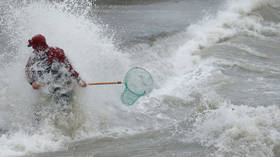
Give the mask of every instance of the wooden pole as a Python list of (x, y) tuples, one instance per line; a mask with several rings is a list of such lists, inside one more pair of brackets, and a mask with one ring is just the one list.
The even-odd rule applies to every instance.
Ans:
[(102, 82), (92, 83), (88, 83), (88, 85), (107, 85), (118, 84), (122, 84), (122, 82), (120, 81), (116, 81), (118, 82)]

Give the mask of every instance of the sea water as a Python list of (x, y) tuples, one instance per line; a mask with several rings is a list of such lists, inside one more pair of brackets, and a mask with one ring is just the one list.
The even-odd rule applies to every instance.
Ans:
[[(69, 0), (61, 1), (27, 0), (23, 1), (1, 1), (0, 23), (0, 94), (0, 156), (45, 156), (90, 157), (94, 156), (115, 157), (147, 156), (186, 157), (196, 156), (225, 157), (239, 156), (254, 157), (268, 157), (280, 156), (280, 111), (279, 107), (280, 81), (280, 41), (280, 3), (276, 0), (176, 0), (120, 1), (116, 3), (112, 0), (94, 2)], [(118, 81), (123, 79), (126, 73), (131, 67), (138, 66), (143, 67), (151, 73), (155, 81), (154, 90), (148, 95), (143, 97), (130, 107), (121, 104), (120, 95), (124, 87), (119, 85), (109, 86), (89, 86), (85, 89), (76, 87), (73, 114), (68, 120), (56, 115), (51, 110), (55, 105), (46, 100), (42, 91), (34, 91), (25, 79), (24, 68), (32, 49), (27, 47), (27, 40), (39, 33), (45, 35), (50, 46), (57, 46), (63, 49), (74, 67), (86, 82)], [(45, 116), (38, 124), (34, 124), (34, 109), (38, 105)], [(59, 122), (66, 126), (62, 128)]]

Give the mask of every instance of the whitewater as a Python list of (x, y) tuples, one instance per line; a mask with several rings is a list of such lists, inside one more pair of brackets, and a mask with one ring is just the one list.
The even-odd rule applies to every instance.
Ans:
[[(280, 157), (280, 151), (280, 45), (280, 0), (173, 0), (121, 1), (84, 1), (66, 0), (62, 1), (50, 0), (38, 0), (10, 1), (2, 0), (0, 4), (0, 72), (0, 157), (47, 157), (51, 156), (68, 157), (148, 157), (182, 157)], [(67, 118), (53, 113), (51, 109), (56, 106), (44, 99), (44, 89), (35, 92), (25, 80), (24, 67), (32, 50), (26, 46), (29, 38), (38, 33), (45, 35), (50, 46), (57, 46), (65, 50), (66, 55), (85, 81), (90, 82), (121, 81), (129, 69), (136, 66), (143, 67), (151, 73), (155, 83), (152, 93), (140, 98), (133, 106), (124, 106), (119, 99), (124, 87), (120, 85), (88, 87), (84, 89), (76, 86), (73, 115)], [(34, 124), (34, 111), (39, 107), (45, 116), (39, 124)]]

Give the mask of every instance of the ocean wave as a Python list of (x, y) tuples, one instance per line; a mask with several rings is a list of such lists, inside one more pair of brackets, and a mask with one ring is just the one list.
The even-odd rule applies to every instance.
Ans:
[[(279, 81), (278, 45), (280, 37), (279, 28), (279, 2), (270, 0), (227, 0), (215, 15), (209, 15), (199, 22), (193, 23), (187, 27), (185, 32), (178, 32), (174, 35), (158, 35), (150, 46), (138, 44), (132, 48), (124, 49), (125, 53), (121, 53), (116, 48), (110, 36), (104, 34), (106, 27), (87, 17), (91, 12), (89, 5), (70, 0), (61, 2), (29, 1), (12, 6), (10, 10), (6, 10), (3, 26), (8, 42), (8, 49), (3, 50), (1, 55), (0, 106), (0, 127), (4, 128), (0, 137), (1, 151), (7, 156), (38, 152), (62, 150), (75, 140), (85, 139), (96, 136), (101, 138), (126, 136), (128, 146), (133, 139), (130, 135), (148, 132), (152, 130), (157, 132), (169, 128), (170, 134), (162, 135), (183, 142), (182, 149), (173, 149), (183, 152), (186, 143), (190, 141), (197, 143), (192, 145), (199, 151), (204, 152), (209, 156), (275, 156), (279, 147), (279, 99), (273, 97), (279, 93)], [(83, 112), (79, 110), (73, 125), (77, 127), (73, 136), (64, 135), (49, 119), (39, 129), (34, 127), (32, 121), (32, 104), (36, 104), (36, 95), (25, 82), (22, 68), (26, 61), (29, 51), (26, 47), (26, 40), (32, 36), (35, 32), (45, 34), (51, 45), (56, 45), (63, 48), (86, 80), (97, 81), (111, 79), (121, 80), (129, 66), (140, 65), (144, 67), (148, 67), (157, 83), (154, 91), (149, 96), (141, 98), (135, 105), (128, 108), (121, 105), (119, 99), (120, 88), (105, 89), (100, 87), (77, 92)], [(129, 147), (131, 152), (140, 150), (149, 151), (145, 146), (136, 145), (136, 148)], [(94, 152), (90, 146), (80, 154), (90, 154)], [(177, 125), (185, 124), (178, 130)], [(160, 151), (167, 148), (158, 146)], [(147, 141), (136, 141), (139, 143)]]

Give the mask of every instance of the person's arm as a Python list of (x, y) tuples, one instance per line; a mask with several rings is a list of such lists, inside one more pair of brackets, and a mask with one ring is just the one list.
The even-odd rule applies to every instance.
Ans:
[(26, 78), (29, 83), (32, 87), (34, 89), (40, 89), (40, 85), (36, 83), (35, 77), (32, 71), (31, 72), (31, 67), (34, 63), (32, 59), (32, 58), (31, 56), (28, 60), (28, 61), (25, 67), (25, 72)]
[(25, 67), (25, 73), (27, 81), (32, 85), (33, 82), (35, 82), (34, 76), (32, 74), (31, 70), (30, 70), (32, 65), (32, 61), (31, 56), (28, 60), (28, 61)]
[(77, 83), (82, 87), (86, 87), (87, 86), (86, 82), (81, 79), (78, 72), (74, 70), (74, 68), (73, 67), (64, 53), (64, 51), (62, 49), (58, 48), (54, 49), (51, 49), (49, 52), (49, 57), (50, 55), (49, 61), (51, 61), (55, 58), (60, 62), (64, 63), (72, 75), (71, 75), (76, 81), (77, 79)]
[(75, 79), (76, 79), (78, 84), (82, 87), (86, 87), (86, 85), (87, 85), (85, 81), (83, 81), (79, 75), (79, 73), (73, 69), (73, 67), (69, 61), (67, 57), (65, 57), (64, 62), (65, 63), (67, 68), (68, 68), (72, 75), (71, 76)]

